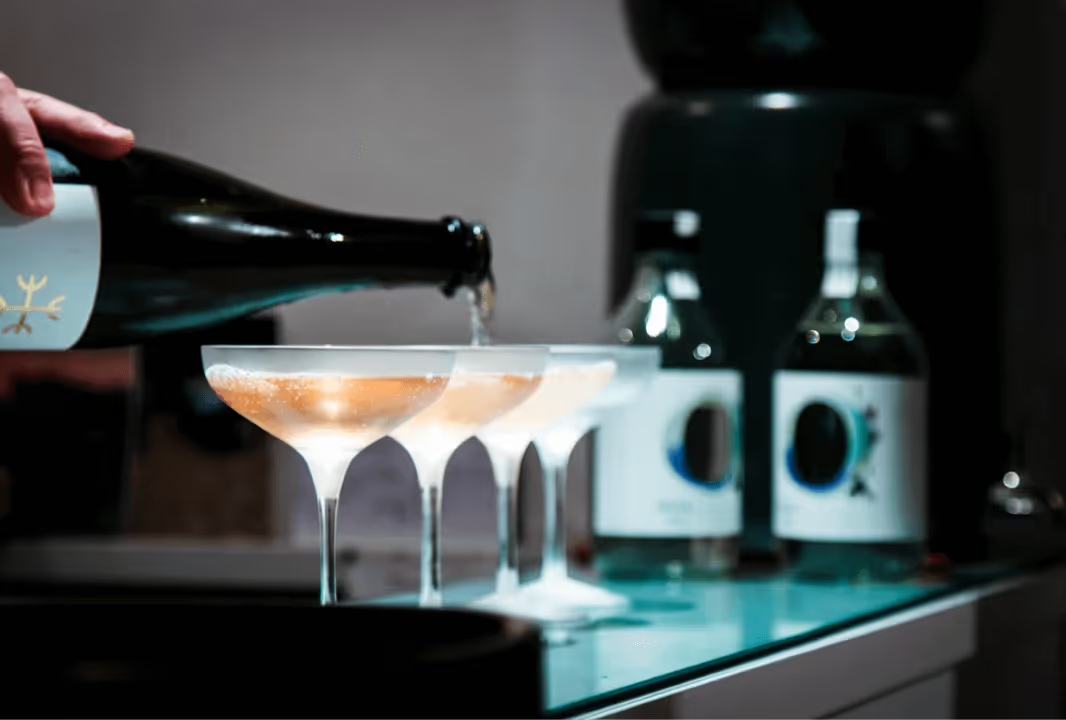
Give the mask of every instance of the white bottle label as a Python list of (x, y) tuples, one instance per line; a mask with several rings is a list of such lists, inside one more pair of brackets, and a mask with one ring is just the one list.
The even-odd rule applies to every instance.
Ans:
[(782, 371), (774, 376), (773, 461), (773, 532), (778, 537), (797, 540), (836, 542), (894, 542), (919, 541), (925, 538), (926, 476), (926, 383), (920, 380), (874, 374)]
[(726, 537), (740, 533), (742, 472), (741, 431), (742, 375), (731, 370), (661, 370), (637, 402), (609, 414), (597, 432), (595, 443), (593, 530), (599, 535), (619, 537), (669, 538), (688, 537)]
[(0, 200), (0, 350), (65, 350), (76, 344), (88, 324), (95, 301), (100, 272), (100, 215), (95, 188), (85, 185), (55, 184), (55, 210), (44, 218), (30, 218), (16, 213)]

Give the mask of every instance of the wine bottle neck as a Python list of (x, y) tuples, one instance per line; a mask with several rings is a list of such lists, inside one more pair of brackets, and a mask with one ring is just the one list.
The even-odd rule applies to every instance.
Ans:
[[(491, 250), (489, 236), (483, 225), (450, 217), (437, 221), (427, 221), (371, 217), (352, 214), (317, 211), (304, 215), (296, 225), (305, 235), (307, 244), (317, 249), (319, 255), (343, 266), (350, 264), (368, 270), (377, 265), (382, 282), (401, 281), (406, 277), (416, 282), (421, 278), (441, 286), (449, 296), (460, 287), (475, 288), (491, 277)], [(397, 276), (391, 279), (387, 276), (390, 271)]]
[(821, 293), (824, 298), (841, 299), (853, 297), (857, 292), (859, 281), (859, 271), (856, 263), (835, 261), (826, 264), (822, 280)]
[(439, 285), (449, 296), (461, 287), (475, 288), (491, 277), (491, 247), (488, 233), (480, 223), (465, 222), (457, 218), (428, 221), (373, 217), (297, 205), (270, 208), (247, 208), (220, 206), (192, 207), (168, 213), (170, 222), (189, 231), (188, 236), (203, 244), (204, 261), (220, 268), (284, 268), (297, 280), (317, 286), (337, 285), (338, 290), (367, 285), (384, 286), (403, 284)]
[(855, 295), (859, 281), (857, 243), (857, 231), (860, 215), (857, 211), (849, 209), (831, 210), (826, 216), (824, 247), (824, 267), (821, 291), (822, 296), (828, 298), (848, 298)]

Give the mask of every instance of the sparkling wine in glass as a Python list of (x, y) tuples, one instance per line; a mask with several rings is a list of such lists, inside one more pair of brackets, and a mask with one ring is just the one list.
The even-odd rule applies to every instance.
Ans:
[(540, 384), (547, 354), (547, 348), (491, 346), (455, 349), (456, 361), (448, 386), (442, 395), (427, 409), (395, 430), (391, 436), (405, 446), (414, 463), (422, 495), (423, 529), (422, 535), (420, 603), (421, 607), (439, 607), (442, 603), (441, 578), (441, 503), (445, 470), (449, 459), (456, 449), (484, 426), (529, 398)]
[(391, 347), (203, 346), (202, 355), (207, 381), (224, 402), (250, 421), (296, 450), (306, 461), (318, 496), (321, 536), (321, 605), (336, 605), (335, 527), (337, 505), (345, 474), (353, 458), (371, 444), (434, 403), (446, 389), (455, 358), (454, 351)]
[(493, 465), (498, 494), (499, 563), (497, 573), (495, 595), (477, 602), (480, 606), (502, 608), (501, 602), (517, 590), (519, 584), (517, 540), (515, 530), (517, 515), (517, 486), (521, 460), (526, 450), (538, 433), (577, 412), (596, 398), (609, 386), (616, 370), (610, 345), (596, 351), (560, 352), (556, 346), (550, 349), (542, 381), (536, 391), (525, 401), (480, 431), (477, 436), (487, 449)]

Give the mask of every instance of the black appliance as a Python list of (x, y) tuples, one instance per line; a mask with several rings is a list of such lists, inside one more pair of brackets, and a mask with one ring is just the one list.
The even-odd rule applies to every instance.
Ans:
[(706, 227), (698, 265), (704, 300), (720, 325), (727, 361), (745, 373), (745, 546), (749, 551), (769, 550), (771, 374), (779, 348), (819, 286), (824, 212), (851, 196), (876, 209), (878, 233), (861, 236), (859, 244), (884, 253), (886, 281), (901, 308), (920, 333), (929, 354), (930, 549), (959, 562), (983, 557), (981, 526), (988, 485), (1002, 474), (1004, 441), (1001, 402), (999, 245), (994, 180), (981, 120), (964, 91), (964, 80), (980, 49), (985, 3), (969, 1), (864, 3), (824, 0), (626, 0), (624, 7), (633, 46), (658, 90), (629, 109), (622, 123), (613, 188), (611, 302), (616, 308), (633, 276), (633, 228), (638, 212), (667, 207), (696, 209)]

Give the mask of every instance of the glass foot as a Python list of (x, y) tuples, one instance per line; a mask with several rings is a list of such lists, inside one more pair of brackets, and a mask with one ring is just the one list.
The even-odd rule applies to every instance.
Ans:
[(472, 607), (526, 618), (553, 625), (582, 623), (623, 612), (629, 608), (629, 600), (625, 597), (584, 582), (568, 578), (542, 578), (521, 587), (515, 592), (487, 597), (473, 603)]
[(520, 596), (519, 592), (504, 594), (494, 594), (472, 602), (469, 608), (517, 617), (538, 622), (545, 625), (556, 627), (576, 626), (588, 622), (589, 616), (585, 611), (563, 608), (558, 608), (538, 602), (531, 602), (527, 596)]
[(565, 577), (543, 577), (520, 588), (516, 594), (528, 596), (533, 602), (539, 602), (559, 608), (592, 612), (602, 611), (615, 612), (625, 611), (629, 606), (629, 600), (624, 596), (611, 592), (587, 582)]

